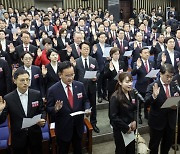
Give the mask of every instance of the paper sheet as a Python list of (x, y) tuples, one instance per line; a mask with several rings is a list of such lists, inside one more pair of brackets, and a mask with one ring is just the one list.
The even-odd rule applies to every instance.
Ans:
[(50, 129), (55, 129), (55, 123), (56, 122), (50, 124)]
[(178, 102), (180, 101), (180, 97), (171, 97), (169, 98), (165, 101), (161, 107), (162, 108), (168, 108), (172, 106), (177, 106)]
[(111, 47), (105, 47), (104, 50), (103, 57), (110, 57), (110, 50), (113, 48)]
[(69, 115), (73, 116), (80, 115), (80, 114), (84, 114), (86, 112), (84, 111), (76, 111), (78, 112), (74, 112)]
[(22, 126), (22, 130), (24, 128), (26, 128), (30, 127), (34, 125), (39, 121), (40, 121), (41, 117), (41, 114), (37, 115), (32, 118), (23, 118)]
[[(121, 132), (124, 140), (125, 146), (126, 146), (130, 143), (135, 139), (135, 136), (134, 131), (130, 131), (132, 132), (129, 134), (126, 133), (125, 135), (123, 132)], [(129, 125), (130, 127), (130, 124)]]
[(160, 69), (156, 70), (152, 70), (144, 77), (152, 78), (156, 78), (158, 73), (159, 73)]
[(96, 78), (97, 71), (86, 71), (84, 77), (86, 79), (91, 79)]
[(124, 56), (127, 56), (128, 57), (132, 55), (133, 50), (128, 50), (130, 51), (126, 51), (124, 54)]

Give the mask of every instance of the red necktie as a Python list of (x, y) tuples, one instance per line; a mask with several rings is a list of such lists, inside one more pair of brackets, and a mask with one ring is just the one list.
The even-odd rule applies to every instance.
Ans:
[(168, 99), (170, 96), (169, 89), (167, 84), (164, 84), (166, 89), (165, 88), (165, 92)]
[(120, 49), (121, 51), (119, 52), (123, 52), (123, 45), (121, 40), (120, 43)]
[(69, 105), (70, 103), (71, 108), (73, 108), (73, 104), (74, 104), (73, 100), (73, 96), (71, 90), (70, 89), (70, 85), (67, 85), (67, 90)]
[(28, 47), (25, 47), (25, 51), (27, 52), (28, 51)]
[(147, 74), (149, 71), (147, 61), (145, 61), (145, 67)]

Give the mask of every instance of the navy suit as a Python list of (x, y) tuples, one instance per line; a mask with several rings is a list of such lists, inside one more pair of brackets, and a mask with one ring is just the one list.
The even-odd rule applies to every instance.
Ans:
[[(39, 29), (39, 36), (41, 32), (44, 31), (45, 31), (49, 34), (47, 35), (52, 38), (54, 38), (52, 37), (56, 34), (55, 33), (53, 26), (49, 26), (51, 25), (47, 26), (50, 28), (48, 29), (50, 30), (46, 31), (45, 27), (46, 26), (41, 26)], [(51, 34), (52, 35), (50, 35), (50, 34)]]
[[(180, 60), (180, 52), (175, 50), (174, 53), (174, 65), (175, 73), (177, 74), (178, 73), (178, 69), (177, 64)], [(157, 68), (160, 68), (162, 60), (161, 57), (162, 57), (162, 53), (159, 53), (157, 60)], [(172, 64), (169, 54), (167, 50), (164, 51), (166, 52), (164, 52), (166, 56), (166, 62), (164, 63), (167, 63)]]
[[(73, 93), (74, 106), (72, 109), (71, 107), (61, 82), (58, 82), (51, 87), (49, 88), (48, 92), (47, 101), (48, 99), (47, 106), (47, 111), (51, 114), (55, 115), (55, 129), (57, 141), (59, 148), (60, 151), (68, 151), (69, 147), (71, 141), (76, 142), (76, 144), (74, 148), (75, 152), (81, 154), (81, 141), (84, 129), (84, 116), (83, 114), (72, 117), (70, 114), (77, 111), (84, 111), (84, 110), (89, 108), (89, 104), (87, 98), (85, 90), (83, 83), (77, 81), (73, 81), (72, 85)], [(63, 105), (61, 109), (57, 112), (55, 112), (54, 106), (57, 100), (63, 101)], [(66, 143), (66, 144), (69, 144), (65, 146), (62, 146)], [(68, 148), (65, 150), (63, 149)]]
[[(174, 110), (170, 108), (161, 109), (162, 104), (163, 105), (167, 98), (165, 91), (161, 82), (159, 78), (158, 80), (148, 86), (145, 98), (147, 104), (150, 104), (151, 106), (149, 114), (149, 118), (148, 122), (150, 129), (150, 140), (149, 147), (151, 151), (150, 153), (154, 154), (158, 154), (158, 148), (161, 140), (161, 154), (168, 154), (168, 150), (169, 151), (172, 144), (173, 138), (176, 122), (176, 110)], [(153, 91), (153, 87), (154, 83), (157, 83), (160, 88), (160, 90), (159, 94), (155, 100), (152, 96)], [(171, 82), (170, 87), (170, 92), (171, 96), (175, 96), (174, 95), (177, 91), (174, 85), (173, 86), (173, 82)]]
[(80, 55), (78, 53), (78, 51), (76, 49), (75, 43), (71, 44), (70, 46), (72, 49), (72, 53), (71, 53), (75, 60), (76, 59), (80, 57)]
[(180, 46), (176, 37), (175, 42), (175, 50), (180, 52)]

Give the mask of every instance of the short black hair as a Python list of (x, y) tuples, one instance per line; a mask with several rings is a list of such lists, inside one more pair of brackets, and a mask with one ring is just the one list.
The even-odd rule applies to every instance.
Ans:
[(105, 32), (101, 32), (97, 34), (98, 39), (101, 35), (105, 35), (107, 38), (107, 34)]
[(46, 54), (47, 58), (50, 60), (49, 58), (52, 52), (54, 52), (58, 54), (57, 50), (54, 48), (52, 48), (48, 50)]
[(50, 38), (46, 38), (42, 40), (42, 44), (45, 45), (46, 43), (51, 44), (52, 44), (52, 40)]
[(58, 73), (62, 73), (63, 71), (63, 70), (73, 67), (74, 68), (73, 64), (69, 61), (65, 61), (60, 63), (59, 64), (58, 69)]
[(173, 38), (175, 37), (166, 37), (164, 41), (165, 44), (167, 44), (170, 39), (176, 40)]
[(165, 65), (161, 65), (160, 69), (160, 73), (165, 74), (166, 72), (174, 74), (175, 71), (173, 65), (168, 63), (163, 64)]
[(23, 31), (21, 32), (21, 36), (22, 38), (23, 34), (26, 34), (30, 36), (30, 33), (27, 31)]
[(148, 49), (148, 50), (150, 49), (146, 46), (144, 47), (142, 47), (139, 52), (142, 53), (143, 50)]
[(90, 48), (90, 43), (87, 41), (83, 41), (85, 42), (81, 42), (79, 45), (80, 49), (82, 49), (82, 45), (85, 44), (89, 46)]
[(27, 52), (23, 52), (21, 55), (21, 59), (23, 59), (26, 54), (28, 54), (33, 58), (34, 58), (33, 54), (29, 51), (25, 51)]
[(13, 78), (16, 79), (17, 79), (19, 75), (28, 74), (29, 76), (29, 72), (26, 70), (22, 68), (18, 68), (14, 73)]

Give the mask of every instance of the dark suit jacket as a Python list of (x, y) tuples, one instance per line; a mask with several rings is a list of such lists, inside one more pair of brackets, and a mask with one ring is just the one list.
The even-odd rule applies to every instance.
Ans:
[[(44, 97), (44, 90), (43, 79), (40, 67), (33, 65), (31, 67), (31, 74), (32, 72), (31, 77), (31, 84), (29, 88), (32, 89), (37, 90), (41, 92), (41, 96)], [(24, 69), (24, 66), (19, 67)]]
[[(8, 114), (10, 115), (11, 133), (11, 138), (12, 146), (16, 148), (20, 148), (25, 146), (29, 139), (30, 144), (34, 145), (41, 144), (42, 140), (42, 137), (41, 128), (37, 125), (32, 126), (27, 129), (21, 129), (22, 125), (23, 118), (31, 118), (39, 114), (42, 114), (41, 118), (44, 119), (46, 119), (46, 114), (42, 100), (40, 93), (40, 92), (30, 89), (28, 91), (28, 105), (27, 116), (26, 116), (19, 97), (19, 96), (16, 89), (12, 92), (6, 95), (4, 98), (6, 102), (6, 106), (2, 112), (0, 116), (0, 123), (3, 123), (6, 119)], [(32, 103), (37, 101), (38, 105), (36, 107), (32, 107)]]
[[(151, 105), (150, 111), (149, 114), (149, 118), (148, 123), (150, 127), (157, 130), (161, 130), (165, 129), (167, 125), (169, 125), (171, 129), (175, 129), (176, 119), (176, 110), (170, 109), (171, 108), (161, 109), (162, 104), (163, 105), (167, 98), (162, 83), (161, 84), (160, 80), (156, 80), (156, 81), (148, 86), (145, 98), (146, 103)], [(153, 91), (153, 87), (154, 83), (157, 83), (160, 88), (160, 90), (159, 94), (156, 99), (153, 99), (152, 95)], [(170, 85), (170, 88), (171, 96), (174, 96), (174, 94), (176, 91), (176, 89), (172, 82)]]
[[(14, 56), (13, 54), (14, 60), (16, 60), (21, 66), (22, 64), (21, 59), (21, 55), (25, 52), (22, 44), (18, 46), (15, 48)], [(35, 59), (37, 54), (37, 49), (39, 49), (35, 46), (30, 44), (29, 47), (29, 51), (34, 55), (34, 59)]]
[[(147, 74), (146, 69), (144, 65), (143, 61), (141, 61), (142, 63), (141, 67), (138, 69), (137, 70), (137, 65), (135, 61), (133, 68), (133, 69), (131, 73), (133, 76), (137, 75), (137, 81), (135, 85), (135, 88), (141, 93), (145, 93), (148, 85), (152, 82), (153, 82), (153, 79), (145, 77), (148, 73)], [(149, 72), (151, 71), (154, 66), (154, 63), (152, 61), (148, 61), (149, 63)]]
[[(117, 71), (114, 69), (112, 72), (109, 68), (109, 63), (106, 63), (104, 71), (104, 75), (106, 79), (107, 77), (108, 81), (108, 88), (107, 86), (108, 92), (112, 94), (115, 90), (115, 87), (117, 83), (117, 80), (113, 79), (117, 76)], [(125, 71), (125, 65), (123, 61), (119, 61), (119, 70), (123, 69), (121, 70)]]
[[(178, 69), (177, 64), (180, 60), (180, 52), (178, 51), (174, 51), (174, 65), (175, 73), (178, 73)], [(164, 51), (166, 52), (164, 52), (166, 56), (166, 62), (164, 63), (167, 63), (172, 64), (169, 54), (167, 50)], [(157, 60), (157, 68), (160, 68), (162, 59), (161, 60), (162, 53), (159, 53)]]
[(175, 40), (175, 50), (180, 52), (180, 47), (178, 42), (176, 38)]
[(12, 86), (12, 79), (11, 72), (8, 65), (7, 61), (6, 61), (2, 59), (0, 59), (0, 96), (3, 96), (10, 92), (11, 92)]
[(44, 79), (45, 91), (46, 94), (48, 89), (49, 88), (57, 82), (59, 81), (59, 77), (58, 74), (55, 73), (51, 65), (52, 64), (48, 64), (47, 66), (46, 64), (47, 72), (47, 73)]
[[(56, 34), (55, 33), (53, 26), (49, 26), (49, 31), (52, 32), (52, 35), (47, 35), (52, 38), (54, 38), (52, 37)], [(45, 26), (41, 26), (39, 29), (39, 36), (42, 31), (46, 31), (45, 28)]]
[(71, 44), (70, 46), (72, 49), (72, 55), (74, 58), (75, 59), (79, 58), (80, 57), (77, 50), (76, 51), (75, 43)]
[[(10, 23), (9, 22), (8, 29), (10, 30), (14, 29), (13, 28), (12, 24)], [(16, 23), (15, 24), (15, 28), (21, 27), (20, 26), (20, 25)]]
[[(91, 79), (84, 79), (85, 71), (86, 71), (83, 64), (82, 57), (81, 57), (77, 59), (76, 58), (76, 63), (75, 72), (76, 76), (75, 79), (83, 83), (85, 87), (86, 91), (90, 91), (90, 93), (96, 93), (96, 81), (92, 81)], [(97, 74), (97, 79), (99, 75), (98, 66), (96, 59), (89, 56), (89, 67), (88, 71), (98, 71)]]
[[(84, 111), (84, 110), (89, 108), (89, 102), (88, 102), (85, 90), (83, 83), (77, 81), (73, 81), (72, 85), (73, 93), (74, 106), (73, 109), (71, 108), (67, 98), (66, 94), (62, 85), (61, 82), (58, 82), (51, 87), (49, 88), (48, 92), (47, 101), (48, 99), (47, 106), (47, 111), (51, 114), (55, 115), (55, 129), (57, 140), (57, 141), (62, 140), (66, 142), (67, 142), (71, 141), (74, 129), (75, 130), (76, 130), (79, 137), (82, 137), (83, 132), (84, 128), (84, 124), (83, 119), (84, 119), (84, 115), (79, 115), (72, 117), (70, 114), (77, 111)], [(56, 113), (55, 114), (54, 106), (57, 100), (59, 100), (63, 101), (63, 105), (61, 109)]]
[(130, 92), (129, 94), (131, 99), (129, 101), (126, 97), (124, 93), (123, 96), (123, 101), (118, 101), (117, 97), (113, 94), (110, 100), (110, 117), (111, 125), (112, 125), (114, 130), (121, 131), (126, 134), (129, 129), (129, 126), (128, 126), (131, 122), (136, 121), (136, 108), (135, 97), (133, 93), (134, 92)]
[[(93, 53), (92, 52), (92, 57), (96, 59), (98, 63), (99, 71), (102, 72), (104, 70), (105, 64), (107, 61), (105, 57), (103, 57), (103, 53), (100, 45), (99, 43), (95, 45), (97, 45), (97, 50), (95, 54)], [(105, 47), (110, 47), (110, 45), (109, 44), (105, 44)]]

